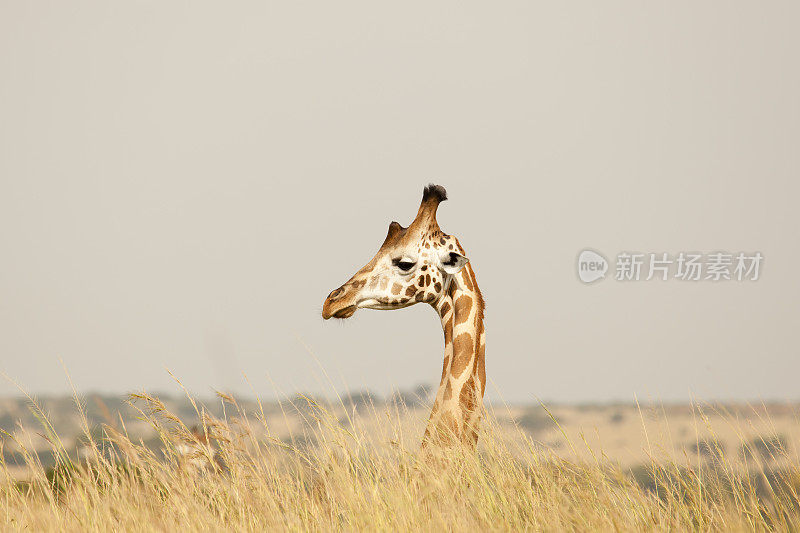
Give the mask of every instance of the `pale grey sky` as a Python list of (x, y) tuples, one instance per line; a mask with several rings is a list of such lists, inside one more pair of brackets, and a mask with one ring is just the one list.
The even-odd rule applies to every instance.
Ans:
[[(30, 391), (44, 393), (68, 390), (60, 358), (81, 391), (175, 390), (167, 367), (199, 394), (218, 387), (245, 393), (244, 372), (259, 393), (368, 388), (381, 392), (438, 381), (443, 343), (437, 317), (427, 305), (394, 312), (360, 311), (349, 322), (322, 321), (322, 299), (373, 256), (392, 219), (408, 224), (416, 212), (423, 185), (431, 181), (445, 185), (451, 198), (438, 210), (442, 230), (457, 235), (470, 256), (486, 300), (488, 394), (493, 399), (567, 401), (647, 400), (799, 398), (800, 257), (798, 200), (800, 169), (800, 4), (793, 2), (402, 2), (1, 2), (0, 7), (0, 369)], [(586, 287), (575, 277), (575, 257), (584, 246), (604, 252), (759, 251), (765, 256), (761, 279), (755, 283), (602, 282)], [(0, 380), (0, 394), (14, 393), (13, 386)]]

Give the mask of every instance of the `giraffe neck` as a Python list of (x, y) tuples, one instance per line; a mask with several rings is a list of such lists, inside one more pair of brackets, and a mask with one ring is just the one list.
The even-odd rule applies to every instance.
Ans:
[(442, 376), (423, 442), (423, 447), (429, 440), (445, 442), (454, 438), (471, 446), (476, 445), (478, 425), (481, 416), (483, 396), (486, 382), (485, 371), (485, 337), (483, 319), (484, 303), (471, 266), (467, 264), (451, 281), (448, 289), (440, 299), (433, 304), (440, 316), (444, 334), (445, 348)]

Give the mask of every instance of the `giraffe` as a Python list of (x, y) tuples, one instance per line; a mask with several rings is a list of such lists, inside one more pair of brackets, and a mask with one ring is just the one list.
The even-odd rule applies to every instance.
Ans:
[(421, 302), (431, 305), (440, 317), (444, 338), (444, 358), (440, 383), (422, 442), (423, 449), (429, 444), (450, 445), (459, 442), (473, 448), (476, 444), (486, 382), (485, 363), (484, 300), (476, 282), (474, 270), (457, 238), (446, 234), (438, 226), (436, 215), (439, 204), (448, 198), (444, 187), (430, 184), (424, 189), (421, 203), (415, 219), (406, 229), (394, 221), (390, 223), (385, 240), (372, 260), (359, 270), (344, 284), (330, 293), (323, 303), (322, 317), (344, 319), (351, 317), (360, 308), (387, 310), (401, 309)]

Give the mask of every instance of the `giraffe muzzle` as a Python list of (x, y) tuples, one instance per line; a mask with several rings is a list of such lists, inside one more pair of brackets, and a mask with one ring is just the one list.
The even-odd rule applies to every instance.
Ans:
[(351, 305), (337, 311), (333, 314), (333, 318), (343, 319), (351, 317), (357, 309), (357, 305)]
[(351, 317), (357, 309), (357, 304), (350, 303), (351, 298), (345, 298), (347, 292), (344, 286), (332, 291), (326, 299), (323, 305), (322, 315), (323, 319), (336, 318), (343, 319)]

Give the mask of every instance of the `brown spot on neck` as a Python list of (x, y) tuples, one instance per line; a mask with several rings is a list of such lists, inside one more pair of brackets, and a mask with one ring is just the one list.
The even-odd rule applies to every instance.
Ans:
[(466, 381), (461, 390), (459, 397), (459, 403), (463, 411), (470, 414), (474, 412), (477, 405), (476, 391), (475, 389), (474, 376), (470, 376), (470, 378)]
[(469, 333), (461, 333), (454, 339), (453, 352), (454, 361), (452, 365), (451, 374), (456, 377), (460, 376), (472, 360), (475, 353), (474, 341), (472, 337)]
[(459, 296), (455, 303), (455, 307), (456, 325), (463, 323), (467, 320), (470, 314), (471, 307), (473, 303), (473, 299), (469, 296), (464, 294)]

